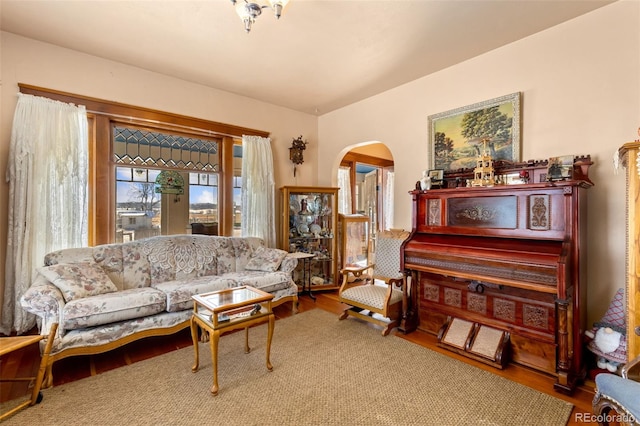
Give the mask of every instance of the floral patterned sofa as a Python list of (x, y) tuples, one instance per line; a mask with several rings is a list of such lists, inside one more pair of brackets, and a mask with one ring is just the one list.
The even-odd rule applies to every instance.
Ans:
[(123, 243), (60, 250), (48, 254), (33, 283), (21, 299), (21, 305), (27, 311), (37, 315), (40, 334), (47, 335), (53, 323), (58, 325), (48, 365), (45, 386), (52, 385), (52, 366), (55, 361), (73, 355), (102, 353), (147, 336), (171, 334), (188, 327), (193, 305), (191, 295), (244, 285), (248, 285), (273, 294), (273, 307), (290, 300), (296, 313), (298, 288), (291, 278), (298, 261), (282, 250), (266, 248), (262, 239), (196, 235), (174, 235), (156, 237)]

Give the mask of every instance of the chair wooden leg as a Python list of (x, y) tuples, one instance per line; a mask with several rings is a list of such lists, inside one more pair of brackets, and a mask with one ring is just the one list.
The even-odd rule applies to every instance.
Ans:
[(384, 327), (382, 331), (382, 335), (385, 336), (389, 335), (390, 333), (394, 328), (398, 326), (398, 322), (397, 320), (393, 320)]

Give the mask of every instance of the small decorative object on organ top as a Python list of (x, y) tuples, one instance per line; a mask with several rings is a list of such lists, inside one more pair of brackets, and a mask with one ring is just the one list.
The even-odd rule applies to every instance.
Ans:
[(529, 179), (529, 172), (525, 171), (527, 170), (523, 170), (519, 172), (519, 176), (523, 184), (524, 183), (528, 183)]
[(423, 190), (427, 190), (431, 189), (431, 178), (429, 175), (429, 171), (424, 169), (423, 174), (423, 175), (420, 181), (420, 189)]
[(477, 187), (489, 187), (495, 185), (493, 161), (487, 149), (487, 142), (491, 139), (487, 138), (482, 139), (483, 145), (483, 152), (478, 156), (476, 161), (477, 165), (474, 171), (474, 178), (472, 182), (472, 186)]
[(574, 170), (574, 155), (564, 155), (566, 156), (550, 157), (548, 161), (547, 180), (550, 181), (555, 181), (572, 179), (574, 176), (573, 172)]

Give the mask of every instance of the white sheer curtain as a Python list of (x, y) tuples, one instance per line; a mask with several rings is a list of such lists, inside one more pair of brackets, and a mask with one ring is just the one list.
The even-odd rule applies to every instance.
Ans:
[(243, 136), (242, 163), (241, 214), (241, 235), (245, 237), (249, 236), (263, 238), (267, 247), (276, 247), (275, 218), (275, 211), (274, 196), (275, 184), (273, 168), (273, 158), (269, 139), (256, 136)]
[(30, 286), (36, 267), (42, 266), (45, 253), (63, 248), (87, 246), (88, 242), (88, 198), (87, 193), (88, 171), (88, 135), (86, 111), (84, 106), (75, 106), (32, 95), (19, 94), (12, 130), (6, 178), (9, 186), (8, 226), (5, 282), (0, 332), (6, 335), (13, 330), (21, 334), (32, 328), (35, 323), (34, 317), (21, 309), (19, 299)]
[(339, 167), (338, 172), (338, 185), (339, 189), (338, 196), (338, 213), (345, 214), (352, 214), (352, 199), (351, 194), (350, 171), (350, 167)]
[(384, 199), (384, 204), (383, 208), (384, 212), (384, 229), (387, 230), (392, 228), (394, 223), (394, 171), (386, 169), (384, 169), (385, 181), (385, 187), (383, 201)]

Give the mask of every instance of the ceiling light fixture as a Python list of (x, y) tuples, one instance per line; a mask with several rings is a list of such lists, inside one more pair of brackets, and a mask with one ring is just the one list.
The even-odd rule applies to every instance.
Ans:
[(243, 21), (246, 33), (250, 32), (252, 24), (254, 23), (256, 18), (261, 14), (263, 8), (271, 7), (274, 11), (276, 18), (279, 19), (283, 10), (289, 1), (290, 0), (269, 0), (270, 6), (262, 6), (256, 3), (250, 2), (246, 0), (230, 0), (235, 5), (236, 11), (242, 21)]

